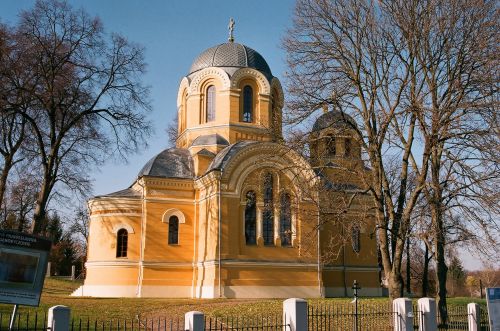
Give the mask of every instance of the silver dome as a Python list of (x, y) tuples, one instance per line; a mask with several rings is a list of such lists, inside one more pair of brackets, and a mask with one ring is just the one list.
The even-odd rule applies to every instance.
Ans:
[(264, 58), (256, 51), (242, 44), (232, 42), (228, 42), (210, 48), (201, 53), (195, 60), (191, 66), (189, 74), (190, 74), (208, 67), (226, 67), (239, 68), (246, 67), (253, 68), (261, 72), (269, 79), (273, 77), (270, 69)]

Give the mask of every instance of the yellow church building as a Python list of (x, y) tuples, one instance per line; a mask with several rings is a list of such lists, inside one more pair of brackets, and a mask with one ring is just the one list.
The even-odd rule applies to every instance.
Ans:
[(120, 191), (92, 198), (89, 202), (90, 224), (85, 283), (72, 295), (103, 297), (250, 298), (322, 297), (351, 295), (353, 279), (362, 285), (361, 295), (381, 296), (376, 244), (370, 198), (363, 190), (362, 177), (349, 175), (354, 170), (369, 173), (361, 159), (361, 149), (353, 134), (355, 124), (352, 118), (337, 110), (325, 112), (317, 119), (309, 136), (310, 158), (306, 159), (283, 143), (281, 122), (284, 97), (280, 82), (272, 73), (266, 61), (258, 52), (229, 38), (229, 42), (205, 50), (194, 61), (188, 73), (180, 82), (177, 99), (178, 113), (178, 135), (176, 147), (162, 151), (146, 163), (131, 186)]

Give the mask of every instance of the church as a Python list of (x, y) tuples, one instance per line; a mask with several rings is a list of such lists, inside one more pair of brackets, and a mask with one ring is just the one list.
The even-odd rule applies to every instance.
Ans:
[(175, 147), (161, 151), (144, 165), (129, 187), (120, 191), (95, 197), (89, 200), (90, 223), (85, 281), (73, 296), (110, 297), (237, 298), (339, 297), (351, 295), (354, 279), (362, 286), (362, 296), (381, 296), (381, 290), (371, 197), (363, 190), (363, 175), (352, 176), (353, 170), (370, 175), (361, 158), (361, 148), (354, 135), (355, 120), (338, 110), (325, 110), (317, 119), (308, 135), (309, 157), (302, 156), (283, 142), (282, 127), (283, 90), (279, 79), (275, 77), (263, 56), (253, 49), (234, 41), (231, 30), (228, 42), (209, 48), (196, 57), (186, 76), (181, 79), (177, 96), (178, 118), (178, 134)]

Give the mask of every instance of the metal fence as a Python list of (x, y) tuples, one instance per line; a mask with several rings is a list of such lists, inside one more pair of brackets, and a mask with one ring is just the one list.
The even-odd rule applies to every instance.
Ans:
[(394, 331), (394, 320), (397, 315), (392, 310), (392, 305), (368, 302), (358, 302), (358, 310), (351, 302), (341, 303), (323, 304), (309, 305), (308, 310), (308, 320), (309, 330), (347, 330)]
[[(127, 319), (112, 319), (92, 320), (88, 318), (73, 318), (70, 323), (70, 331), (160, 331), (184, 331), (184, 317), (170, 318), (143, 318), (135, 315), (135, 318)], [(27, 312), (25, 313), (18, 313), (13, 326), (13, 330), (18, 331), (43, 331), (47, 330), (47, 319), (46, 314), (36, 312), (32, 313)], [(10, 314), (0, 313), (0, 331), (5, 331), (9, 330)]]
[(255, 331), (259, 330), (272, 331), (277, 331), (290, 330), (289, 325), (285, 325), (283, 322), (283, 317), (281, 314), (279, 315), (256, 316), (251, 318), (234, 316), (222, 317), (205, 317), (205, 330), (210, 331), (224, 331), (228, 330), (247, 331)]
[[(341, 303), (310, 303), (308, 307), (308, 323), (310, 331), (316, 330), (323, 331), (329, 330), (390, 331), (394, 330), (394, 321), (397, 316), (393, 311), (391, 304), (376, 302), (360, 301), (356, 312), (354, 304), (349, 302)], [(184, 330), (184, 316), (176, 317), (163, 317), (148, 318), (139, 316), (129, 319), (106, 319), (72, 318), (70, 325), (70, 331), (179, 331)], [(265, 330), (267, 331), (288, 330), (290, 325), (284, 325), (282, 314), (246, 317), (233, 316), (215, 317), (205, 316), (205, 331), (224, 331), (228, 330), (243, 331)], [(13, 331), (28, 331), (47, 330), (47, 317), (45, 313), (33, 311), (27, 311), (16, 314)], [(467, 307), (448, 307), (448, 322), (446, 326), (438, 326), (439, 331), (444, 330), (455, 331), (468, 330), (468, 316)], [(0, 331), (7, 331), (9, 327), (10, 313), (0, 313)], [(483, 308), (481, 312), (481, 331), (490, 331), (487, 311)], [(420, 313), (416, 304), (413, 308), (414, 314), (414, 330), (418, 330)]]

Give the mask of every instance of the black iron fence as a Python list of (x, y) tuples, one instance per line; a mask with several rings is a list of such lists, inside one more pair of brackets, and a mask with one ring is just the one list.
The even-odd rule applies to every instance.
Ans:
[(272, 331), (280, 331), (289, 330), (289, 325), (285, 325), (283, 322), (283, 315), (278, 315), (256, 316), (250, 318), (246, 317), (231, 316), (223, 317), (205, 317), (205, 330), (210, 331), (224, 331), (228, 330), (243, 331), (255, 331), (259, 330)]
[(357, 312), (354, 304), (347, 302), (345, 303), (319, 304), (313, 305), (309, 305), (308, 310), (308, 320), (309, 330), (350, 330), (358, 331), (365, 330), (373, 331), (377, 330), (382, 331), (394, 331), (394, 320), (397, 315), (392, 309), (392, 305), (386, 304), (380, 304), (369, 302), (358, 302), (358, 307)]
[[(398, 315), (394, 312), (391, 304), (374, 301), (364, 300), (358, 302), (357, 312), (354, 304), (349, 302), (321, 303), (311, 302), (308, 307), (308, 320), (309, 330), (332, 331), (338, 330), (359, 331), (394, 331), (394, 323)], [(70, 331), (179, 331), (184, 330), (184, 316), (174, 317), (159, 317), (149, 318), (142, 316), (136, 316), (130, 319), (107, 319), (73, 318), (70, 323)], [(290, 325), (284, 325), (282, 314), (245, 317), (238, 316), (205, 317), (205, 331), (224, 331), (228, 330), (243, 331), (264, 330), (269, 331), (288, 330)], [(25, 311), (17, 314), (14, 321), (13, 330), (18, 331), (28, 331), (47, 330), (47, 314), (34, 311)], [(438, 331), (444, 330), (455, 331), (468, 330), (468, 314), (466, 306), (448, 307), (448, 325), (438, 325)], [(0, 313), (0, 331), (8, 331), (11, 314), (7, 313)], [(487, 311), (483, 308), (481, 312), (481, 331), (490, 331)], [(418, 330), (420, 313), (416, 304), (413, 308), (414, 330)]]

